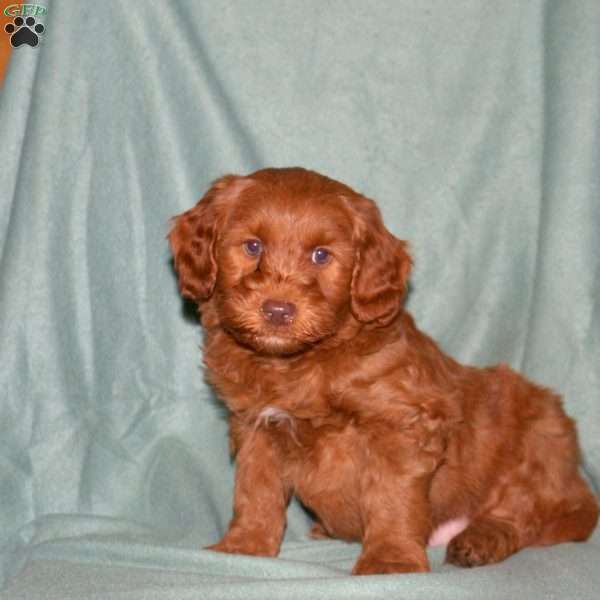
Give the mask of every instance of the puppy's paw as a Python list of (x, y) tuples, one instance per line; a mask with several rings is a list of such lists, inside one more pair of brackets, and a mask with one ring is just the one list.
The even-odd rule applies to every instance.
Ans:
[(205, 549), (218, 552), (236, 554), (242, 554), (256, 556), (275, 557), (278, 553), (279, 547), (269, 540), (255, 534), (236, 531), (234, 532), (230, 531), (225, 535), (221, 541), (215, 544), (205, 547)]
[(481, 522), (473, 524), (449, 542), (446, 553), (446, 562), (459, 566), (468, 567), (480, 566), (499, 562), (516, 551), (515, 538), (512, 528), (508, 526), (503, 527), (492, 522)]
[(352, 575), (368, 575), (381, 574), (410, 573), (425, 572), (429, 571), (429, 567), (427, 559), (415, 559), (408, 557), (405, 559), (400, 559), (395, 557), (387, 559), (385, 556), (362, 554), (359, 558), (352, 571)]

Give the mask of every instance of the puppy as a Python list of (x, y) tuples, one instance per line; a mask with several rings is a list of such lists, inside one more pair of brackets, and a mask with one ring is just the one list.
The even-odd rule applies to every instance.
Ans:
[(198, 303), (205, 332), (204, 358), (208, 377), (229, 410), (230, 444), (237, 461), (233, 517), (224, 537), (212, 550), (274, 557), (278, 553), (285, 527), (287, 505), (293, 494), (317, 517), (311, 535), (362, 541), (362, 552), (353, 570), (356, 575), (428, 571), (427, 543), (447, 543), (447, 562), (466, 567), (498, 562), (524, 547), (586, 540), (598, 520), (598, 503), (578, 471), (580, 459), (574, 423), (563, 411), (559, 396), (502, 365), (486, 368), (463, 366), (442, 352), (402, 307), (411, 265), (407, 245), (385, 229), (375, 203), (344, 185), (307, 169), (265, 169), (247, 176), (226, 176), (215, 182), (197, 206), (176, 217), (169, 238), (182, 295)]

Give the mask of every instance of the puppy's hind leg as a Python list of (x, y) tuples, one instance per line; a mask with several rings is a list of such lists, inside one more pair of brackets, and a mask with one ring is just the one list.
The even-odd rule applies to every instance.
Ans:
[(578, 473), (574, 482), (568, 488), (570, 496), (555, 506), (552, 510), (548, 511), (548, 516), (543, 526), (539, 536), (535, 541), (534, 545), (548, 545), (572, 541), (585, 541), (592, 533), (598, 521), (599, 511), (598, 502)]
[(450, 541), (447, 550), (447, 562), (462, 566), (474, 566), (498, 562), (527, 546), (540, 546), (587, 539), (596, 525), (598, 518), (598, 504), (587, 485), (578, 472), (578, 452), (573, 422), (562, 415), (550, 415), (544, 421), (540, 419), (527, 435), (521, 449), (520, 459), (515, 469), (505, 472), (489, 496), (481, 512), (473, 520), (468, 528)]
[(550, 503), (547, 497), (533, 495), (530, 487), (516, 483), (502, 494), (502, 502), (487, 513), (479, 516), (465, 530), (450, 541), (447, 548), (446, 561), (458, 566), (471, 567), (500, 562), (512, 554), (527, 546), (541, 546), (573, 541), (584, 541), (591, 535), (597, 523), (599, 512), (598, 503), (581, 477), (577, 473), (573, 482), (565, 486), (565, 495), (561, 500)]
[(503, 560), (520, 549), (523, 545), (518, 531), (514, 524), (496, 519), (492, 516), (486, 516), (475, 519), (466, 529), (451, 540), (447, 547), (446, 562), (459, 566), (468, 567), (479, 566), (498, 562)]

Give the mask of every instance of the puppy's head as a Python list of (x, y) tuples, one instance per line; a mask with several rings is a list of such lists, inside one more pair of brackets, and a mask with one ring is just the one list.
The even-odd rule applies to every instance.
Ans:
[(379, 211), (373, 202), (340, 183), (313, 172), (298, 168), (262, 170), (246, 177), (228, 176), (218, 179), (194, 208), (176, 217), (169, 237), (182, 295), (201, 304), (211, 302), (221, 325), (240, 343), (262, 354), (288, 355), (303, 351), (327, 338), (332, 338), (349, 319), (386, 326), (398, 313), (402, 304), (411, 263), (405, 244), (384, 228)]

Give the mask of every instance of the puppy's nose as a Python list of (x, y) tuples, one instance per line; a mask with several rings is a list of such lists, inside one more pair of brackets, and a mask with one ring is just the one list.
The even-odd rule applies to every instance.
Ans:
[(296, 306), (292, 303), (277, 300), (269, 299), (262, 304), (262, 312), (265, 320), (274, 325), (287, 325), (291, 323), (296, 313)]

